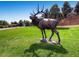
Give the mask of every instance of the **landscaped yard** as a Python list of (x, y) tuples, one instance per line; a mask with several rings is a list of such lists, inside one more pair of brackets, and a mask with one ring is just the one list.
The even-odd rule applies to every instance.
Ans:
[[(33, 26), (31, 27), (24, 27), (12, 29), (5, 30), (1, 30), (0, 33), (0, 56), (18, 56), (16, 57), (21, 56), (29, 56), (27, 57), (32, 56), (56, 56), (54, 57), (59, 56), (65, 56), (63, 57), (70, 56), (68, 57), (75, 56), (79, 56), (79, 29), (78, 27), (74, 28), (66, 29), (58, 29), (59, 33), (60, 33), (61, 41), (61, 46), (54, 45), (54, 46), (48, 43), (41, 43), (40, 41), (41, 37), (41, 33), (39, 29), (37, 27), (33, 27)], [(51, 34), (50, 30), (46, 30), (48, 38), (49, 38), (50, 34)], [(57, 36), (55, 35), (53, 35), (55, 36), (52, 38), (57, 40)]]

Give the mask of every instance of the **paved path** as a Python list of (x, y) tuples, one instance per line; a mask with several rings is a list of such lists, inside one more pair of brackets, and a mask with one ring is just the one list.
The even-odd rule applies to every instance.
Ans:
[(67, 25), (65, 26), (58, 26), (56, 27), (63, 28), (68, 28), (79, 27), (79, 25)]
[[(70, 25), (68, 26), (56, 26), (59, 28), (70, 28), (75, 27), (79, 27), (79, 25)], [(0, 30), (4, 30), (11, 29), (20, 28), (22, 27), (12, 27), (10, 28), (0, 28)]]
[(12, 27), (10, 28), (0, 28), (0, 30), (4, 30), (11, 29), (15, 29), (17, 27)]

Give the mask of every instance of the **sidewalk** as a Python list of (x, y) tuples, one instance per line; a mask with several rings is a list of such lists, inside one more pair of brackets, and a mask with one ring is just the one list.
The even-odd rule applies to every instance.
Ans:
[[(68, 28), (79, 27), (79, 25), (70, 25), (66, 26), (57, 26), (57, 28)], [(5, 30), (10, 29), (21, 28), (23, 27), (12, 27), (10, 28), (0, 28), (0, 30)]]
[(60, 28), (68, 28), (79, 27), (79, 25), (69, 25), (65, 26), (57, 26), (58, 28), (62, 27)]
[(0, 28), (0, 30), (2, 30), (13, 29), (18, 28), (16, 27), (12, 27), (10, 28)]

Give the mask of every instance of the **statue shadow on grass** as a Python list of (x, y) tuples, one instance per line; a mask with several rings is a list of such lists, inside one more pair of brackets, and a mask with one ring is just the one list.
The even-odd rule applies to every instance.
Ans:
[[(25, 49), (24, 54), (28, 53), (26, 52), (32, 53), (32, 58), (34, 56), (39, 57), (38, 53), (34, 52), (40, 49), (46, 50), (50, 50), (51, 52), (48, 52), (50, 53), (46, 56), (49, 57), (54, 53), (52, 52), (58, 53), (65, 54), (69, 52), (64, 48), (63, 47), (62, 45), (58, 46), (56, 45), (52, 45), (48, 43), (36, 43), (32, 44), (28, 49)], [(42, 55), (42, 57), (43, 57), (43, 56)]]

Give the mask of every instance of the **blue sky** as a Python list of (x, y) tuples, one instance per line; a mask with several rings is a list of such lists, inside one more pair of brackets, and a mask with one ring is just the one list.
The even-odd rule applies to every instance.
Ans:
[[(59, 4), (57, 5), (61, 8), (63, 5), (64, 1), (0, 1), (0, 20), (5, 20), (9, 22), (15, 21), (19, 21), (20, 19), (25, 20), (29, 20), (30, 13), (32, 13), (33, 9), (35, 12), (38, 4), (39, 4), (40, 8), (42, 8), (43, 4), (45, 8), (50, 8), (52, 5), (57, 4)], [(77, 2), (75, 1), (69, 1), (70, 4), (73, 8), (75, 6)]]

